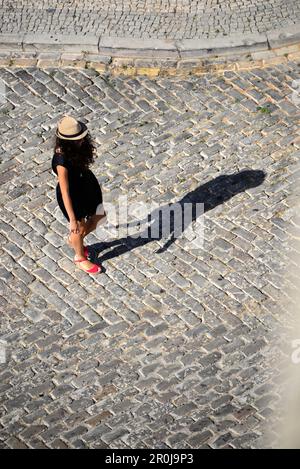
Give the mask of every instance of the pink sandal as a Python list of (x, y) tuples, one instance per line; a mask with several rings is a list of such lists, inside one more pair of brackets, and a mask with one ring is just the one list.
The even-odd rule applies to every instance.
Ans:
[[(100, 273), (102, 269), (101, 268), (101, 267), (95, 264), (94, 264), (92, 268), (88, 269), (89, 270), (81, 269), (82, 270), (83, 270), (88, 273), (94, 274), (96, 273)], [(85, 258), (77, 260), (74, 260), (75, 263), (79, 263), (87, 260), (86, 257)]]

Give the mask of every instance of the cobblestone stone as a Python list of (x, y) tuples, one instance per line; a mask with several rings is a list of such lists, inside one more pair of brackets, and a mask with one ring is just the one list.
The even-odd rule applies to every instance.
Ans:
[[(258, 0), (247, 1), (227, 0), (220, 3), (207, 0), (184, 2), (180, 0), (172, 0), (167, 5), (160, 0), (147, 0), (141, 5), (134, 1), (128, 2), (123, 1), (111, 3), (106, 0), (102, 1), (98, 0), (94, 1), (92, 11), (87, 0), (73, 0), (62, 6), (57, 0), (45, 1), (23, 0), (16, 5), (11, 1), (1, 0), (0, 5), (2, 28), (2, 34), (8, 33), (12, 34), (25, 33), (29, 41), (33, 42), (30, 36), (43, 38), (51, 33), (55, 35), (57, 43), (61, 36), (67, 36), (76, 44), (84, 32), (86, 45), (93, 43), (94, 36), (143, 38), (162, 39), (166, 37), (175, 39), (218, 38), (230, 35), (256, 34), (277, 29), (279, 23), (282, 27), (293, 25), (300, 19), (300, 11), (298, 2), (278, 0), (263, 4)], [(9, 38), (11, 42), (17, 43), (18, 39)], [(277, 38), (274, 33), (274, 45)]]
[[(278, 333), (290, 320), (278, 301), (284, 290), (283, 274), (290, 246), (289, 225), (294, 212), (299, 172), (298, 107), (291, 101), (292, 83), (298, 76), (297, 62), (291, 62), (262, 69), (228, 72), (222, 76), (215, 75), (163, 78), (104, 76), (91, 69), (0, 68), (0, 76), (7, 88), (6, 102), (0, 104), (2, 186), (1, 191), (1, 339), (7, 341), (7, 363), (0, 365), (0, 445), (11, 448), (26, 447), (77, 448), (81, 447), (234, 448), (260, 446), (266, 430), (264, 420), (270, 418), (277, 403), (276, 373), (272, 367), (277, 358)], [(64, 244), (67, 226), (55, 202), (55, 182), (51, 175), (52, 133), (59, 117), (64, 111), (83, 118), (91, 126), (99, 154), (93, 169), (103, 186), (104, 203), (126, 194), (130, 199), (151, 202), (153, 198), (162, 206), (175, 201), (204, 203), (205, 236), (202, 248), (193, 249), (186, 239), (135, 239), (116, 235), (106, 241), (93, 234), (87, 240), (107, 270), (97, 278), (88, 277), (73, 266), (70, 247)], [(272, 433), (268, 445), (275, 445)]]

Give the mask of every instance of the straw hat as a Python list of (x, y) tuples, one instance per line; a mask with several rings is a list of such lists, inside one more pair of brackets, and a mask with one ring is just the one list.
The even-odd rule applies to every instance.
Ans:
[(59, 138), (66, 140), (78, 140), (84, 137), (89, 132), (85, 124), (77, 120), (70, 116), (64, 116), (59, 122), (57, 127), (56, 134)]

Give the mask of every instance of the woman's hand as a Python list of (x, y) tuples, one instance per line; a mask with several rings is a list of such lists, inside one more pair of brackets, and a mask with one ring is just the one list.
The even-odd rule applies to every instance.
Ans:
[(73, 234), (78, 234), (80, 231), (79, 225), (77, 220), (71, 220), (70, 223), (70, 235)]

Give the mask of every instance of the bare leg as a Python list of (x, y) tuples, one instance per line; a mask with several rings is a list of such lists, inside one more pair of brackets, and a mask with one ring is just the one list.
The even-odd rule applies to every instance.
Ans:
[[(80, 224), (82, 228), (82, 239), (83, 237), (83, 240), (86, 235), (87, 227), (87, 223), (83, 217), (80, 221)], [(68, 243), (72, 248), (71, 236), (72, 235), (68, 235)]]
[[(92, 215), (86, 222), (84, 218), (80, 221), (82, 228), (82, 239), (83, 239), (90, 233), (95, 230), (99, 222), (107, 216), (106, 211), (105, 213), (100, 215), (96, 214)], [(72, 247), (71, 236), (68, 237), (68, 242), (71, 247)]]
[(85, 224), (84, 232), (83, 237), (87, 236), (88, 234), (96, 229), (97, 225), (100, 221), (101, 220), (105, 218), (107, 215), (105, 211), (104, 214), (98, 215), (100, 214), (95, 214), (89, 218)]
[[(84, 220), (80, 220), (82, 221), (79, 221), (80, 231), (79, 233), (72, 233), (70, 236), (70, 243), (73, 248), (75, 252), (75, 260), (78, 260), (84, 258), (84, 251), (83, 238), (85, 225), (84, 224)], [(94, 264), (87, 260), (78, 264), (83, 270), (84, 270), (92, 268)]]
[(79, 233), (72, 233), (69, 237), (70, 243), (74, 250), (76, 255), (79, 257), (84, 257), (83, 235), (84, 229), (84, 227), (83, 222), (81, 219), (79, 222), (80, 229)]

